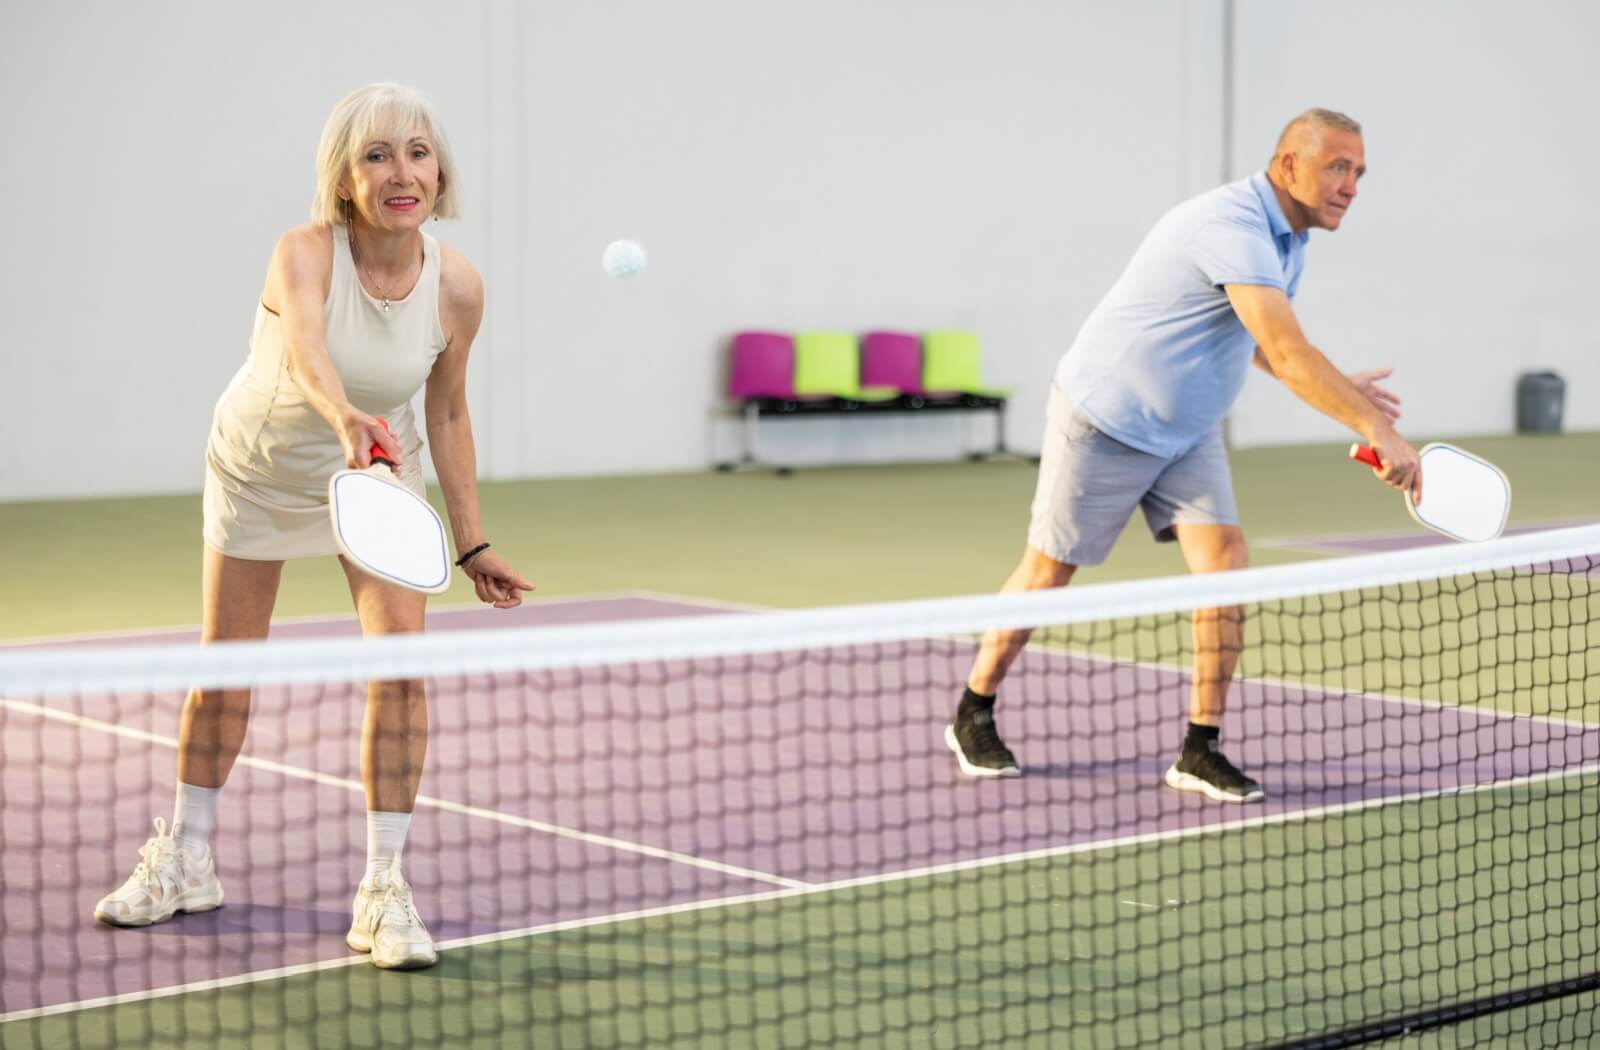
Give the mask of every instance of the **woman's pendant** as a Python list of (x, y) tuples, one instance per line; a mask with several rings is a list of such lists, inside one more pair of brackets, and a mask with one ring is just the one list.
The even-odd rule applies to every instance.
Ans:
[(390, 308), (389, 300), (385, 296), (382, 301), (382, 308), (385, 313), (388, 313)]

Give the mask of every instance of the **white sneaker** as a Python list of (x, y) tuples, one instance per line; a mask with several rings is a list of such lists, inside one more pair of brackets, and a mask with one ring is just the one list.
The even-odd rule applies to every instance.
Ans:
[(166, 921), (179, 912), (201, 912), (216, 909), (222, 905), (224, 897), (210, 850), (197, 861), (171, 835), (162, 819), (154, 820), (156, 834), (140, 850), (141, 861), (123, 885), (100, 900), (95, 907), (94, 916), (100, 922), (115, 926), (141, 927)]
[(410, 888), (401, 875), (399, 854), (395, 855), (387, 872), (379, 876), (364, 878), (358, 888), (353, 905), (353, 921), (346, 942), (355, 951), (369, 953), (374, 966), (387, 969), (412, 969), (429, 967), (437, 963), (437, 955), (430, 935), (414, 907)]

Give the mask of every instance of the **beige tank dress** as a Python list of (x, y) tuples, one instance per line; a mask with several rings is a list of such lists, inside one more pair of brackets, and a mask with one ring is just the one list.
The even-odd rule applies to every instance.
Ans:
[[(328, 513), (328, 481), (346, 463), (334, 429), (313, 410), (287, 372), (282, 319), (258, 303), (248, 357), (217, 402), (207, 448), (203, 538), (214, 550), (243, 559), (274, 560), (337, 554)], [(388, 310), (362, 287), (351, 257), (346, 226), (333, 225), (333, 269), (325, 311), (326, 348), (351, 403), (367, 413), (385, 418), (404, 452), (400, 481), (419, 495), (424, 491), (420, 454), (423, 448), (411, 403), (446, 344), (439, 316), (440, 250), (435, 239), (423, 232), (423, 267), (417, 283), (404, 300), (388, 300)]]

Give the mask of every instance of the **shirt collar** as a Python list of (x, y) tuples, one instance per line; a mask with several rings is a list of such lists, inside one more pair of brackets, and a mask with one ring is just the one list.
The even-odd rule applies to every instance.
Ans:
[(1264, 172), (1258, 172), (1249, 177), (1249, 181), (1264, 209), (1268, 219), (1271, 232), (1275, 238), (1283, 238), (1291, 235), (1303, 242), (1308, 239), (1309, 231), (1305, 231), (1295, 234), (1280, 205), (1273, 187)]

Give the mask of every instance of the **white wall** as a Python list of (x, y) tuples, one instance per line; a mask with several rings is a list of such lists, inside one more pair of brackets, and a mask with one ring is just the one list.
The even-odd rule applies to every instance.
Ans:
[[(1148, 223), (1175, 199), (1216, 181), (1220, 4), (1079, 5), (838, 0), (753, 4), (738, 0), (482, 3), (440, 7), (416, 2), (323, 5), (293, 0), (266, 9), (208, 3), (40, 5), (12, 13), (0, 59), (6, 123), (22, 163), (0, 295), (0, 499), (197, 489), (211, 404), (243, 356), (251, 312), (274, 237), (306, 214), (314, 144), (326, 111), (344, 90), (376, 78), (412, 82), (434, 96), (462, 155), (468, 220), (437, 229), (481, 266), (490, 310), (473, 362), (471, 391), (485, 474), (501, 477), (703, 468), (735, 435), (713, 429), (728, 335), (742, 327), (974, 327), (985, 341), (992, 382), (1021, 386), (1012, 439), (1032, 445), (1053, 363)], [(803, 463), (884, 449), (891, 458), (949, 457), (961, 438), (953, 420), (891, 420), (772, 428), (773, 450)], [(597, 266), (602, 245), (624, 235), (646, 243), (654, 265), (641, 279), (613, 282)]]
[[(287, 0), (266, 8), (192, 1), (134, 5), (75, 1), (0, 8), (0, 112), (8, 133), (9, 238), (0, 267), (0, 500), (198, 489), (211, 404), (243, 357), (251, 313), (274, 237), (306, 216), (316, 135), (335, 98), (376, 78), (413, 83), (436, 100), (461, 158), (467, 218), (434, 227), (484, 271), (490, 303), (469, 379), (484, 474), (495, 478), (699, 468), (733, 448), (735, 432), (713, 426), (728, 336), (740, 328), (973, 327), (984, 340), (991, 382), (1018, 387), (1012, 444), (1034, 444), (1053, 363), (1152, 221), (1169, 205), (1222, 177), (1222, 0), (1147, 0), (1134, 4), (929, 0), (647, 0), (327, 4)], [(1586, 48), (1600, 27), (1588, 5), (1546, 2), (1503, 12), (1492, 4), (1360, 5), (1327, 22), (1321, 4), (1241, 2), (1238, 8), (1234, 172), (1254, 170), (1285, 116), (1310, 103), (1342, 106), (1368, 123), (1372, 175), (1344, 231), (1315, 239), (1301, 303), (1312, 336), (1350, 365), (1390, 362), (1418, 426), (1456, 433), (1509, 428), (1511, 377), (1520, 367), (1554, 365), (1572, 380), (1571, 424), (1594, 427), (1595, 323), (1582, 295), (1592, 273), (1579, 249), (1596, 220), (1577, 205), (1594, 158)], [(769, 451), (794, 461), (950, 456), (961, 438), (955, 421), (900, 418), (769, 427)], [(1234, 422), (1239, 443), (1320, 437), (1314, 417), (1276, 391), (1251, 385)], [(623, 283), (599, 272), (599, 250), (617, 236), (645, 242), (652, 269)]]
[[(967, 327), (982, 333), (994, 381), (1022, 387), (1013, 434), (1033, 446), (1049, 375), (1079, 319), (1114, 277), (1143, 227), (1185, 189), (1215, 181), (1220, 22), (1184, 16), (1182, 3), (1122, 5), (982, 4), (841, 0), (772, 4), (708, 0), (690, 6), (633, 2), (542, 5), (529, 24), (526, 78), (528, 167), (524, 390), (528, 412), (520, 471), (539, 473), (678, 469), (706, 462), (707, 414), (722, 384), (727, 336), (741, 328)], [(768, 451), (781, 458), (950, 457), (960, 440), (954, 420), (791, 421), (765, 428)], [(651, 251), (652, 269), (643, 279), (618, 284), (599, 274), (598, 247), (618, 236), (638, 237)], [(1196, 129), (1189, 95), (1213, 106)], [(1181, 164), (1198, 153), (1207, 159), (1198, 178)], [(1191, 58), (1190, 36), (1204, 41), (1199, 60)], [(715, 436), (731, 451), (732, 430)]]
[[(135, 4), (70, 0), (60, 3), (9, 3), (0, 17), (0, 94), (9, 210), (0, 282), (0, 499), (199, 490), (211, 405), (245, 356), (252, 314), (274, 242), (281, 231), (308, 218), (316, 143), (327, 112), (341, 94), (369, 80), (405, 78), (430, 94), (451, 119), (469, 198), (480, 195), (486, 166), (483, 10), (468, 4), (442, 22), (436, 4), (404, 0), (369, 6), (303, 3), (254, 5), (192, 1)], [(481, 210), (448, 233), (469, 252), (481, 252), (487, 218)]]
[[(1340, 109), (1362, 121), (1369, 171), (1354, 207), (1337, 233), (1313, 232), (1297, 307), (1309, 338), (1346, 370), (1392, 365), (1393, 386), (1403, 399), (1402, 433), (1418, 436), (1505, 433), (1513, 430), (1515, 377), (1523, 370), (1553, 368), (1567, 378), (1567, 429), (1600, 429), (1600, 263), (1595, 256), (1600, 214), (1592, 205), (1600, 156), (1594, 109), (1600, 94), (1600, 5), (1577, 0), (1507, 4), (1490, 0), (1438, 0), (1404, 3), (1362, 0), (1341, 5), (1334, 18), (1322, 4), (1243, 0), (1238, 7), (1236, 173), (1258, 171), (1285, 116), (1313, 104)], [(1232, 438), (1239, 445), (1333, 439), (1346, 432), (1297, 403), (1273, 380), (1255, 373), (1232, 416)]]

